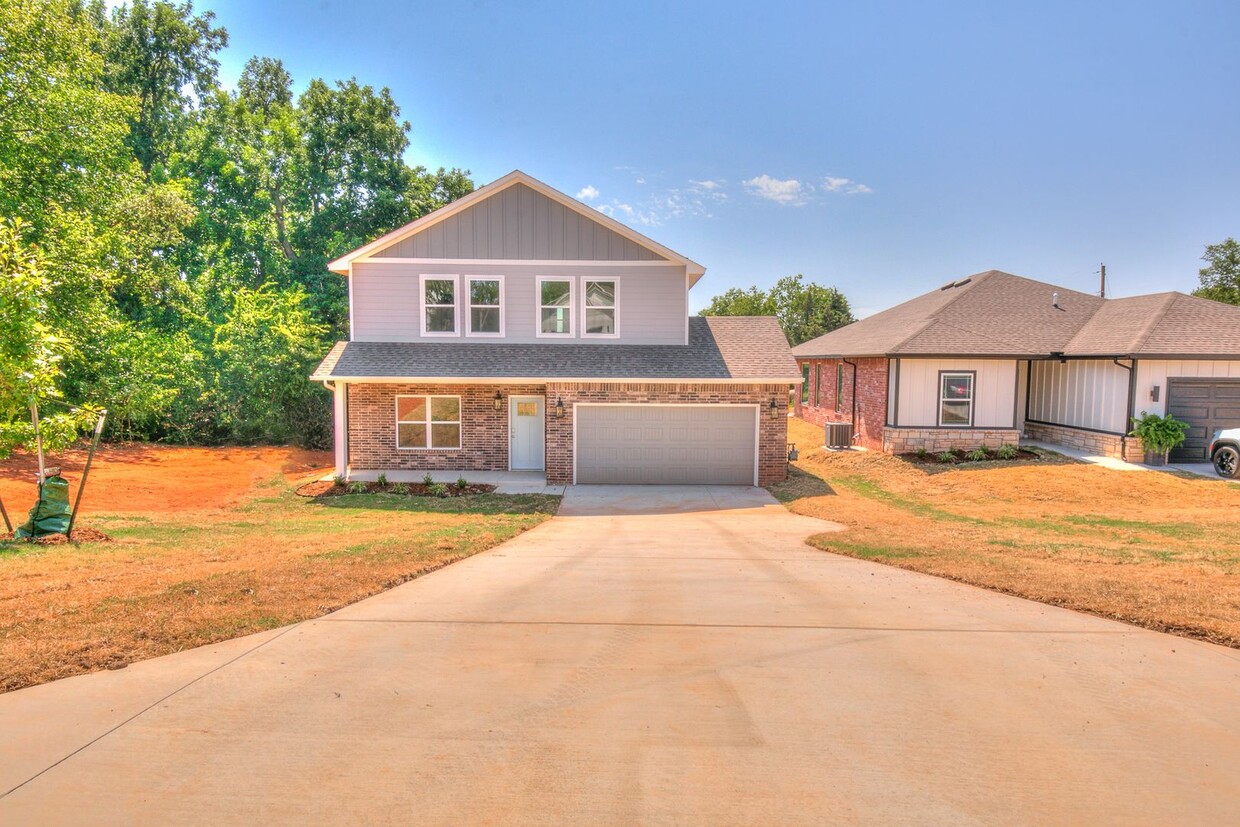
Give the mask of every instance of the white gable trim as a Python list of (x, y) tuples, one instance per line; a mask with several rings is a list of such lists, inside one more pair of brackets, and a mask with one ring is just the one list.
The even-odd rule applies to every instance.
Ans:
[(375, 253), (410, 236), (423, 231), (483, 200), (517, 184), (524, 184), (539, 193), (633, 242), (668, 259), (671, 263), (685, 265), (691, 277), (699, 277), (706, 271), (703, 266), (658, 243), (605, 214), (549, 186), (519, 170), (514, 171), (445, 206), (383, 236), (329, 263), (328, 270), (348, 276), (350, 263), (367, 259)]

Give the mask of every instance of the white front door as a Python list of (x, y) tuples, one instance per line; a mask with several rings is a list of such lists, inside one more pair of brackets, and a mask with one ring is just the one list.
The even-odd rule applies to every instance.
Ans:
[(544, 398), (536, 396), (510, 396), (509, 401), (510, 465), (511, 470), (544, 470)]

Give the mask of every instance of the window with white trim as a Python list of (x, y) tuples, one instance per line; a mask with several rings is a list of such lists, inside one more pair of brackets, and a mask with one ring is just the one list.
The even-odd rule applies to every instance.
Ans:
[(402, 449), (459, 449), (461, 445), (461, 401), (459, 396), (407, 395), (397, 395), (396, 401), (397, 448)]
[(504, 290), (502, 277), (496, 276), (467, 277), (466, 282), (468, 306), (468, 322), (467, 333), (471, 336), (500, 336), (504, 335), (503, 302)]
[(583, 337), (616, 337), (618, 333), (617, 319), (618, 305), (618, 283), (614, 280), (583, 280), (584, 314), (584, 322)]
[(421, 279), (422, 300), (422, 336), (458, 336), (457, 319), (457, 288), (458, 284), (456, 276), (423, 275)]
[(539, 277), (537, 283), (539, 310), (539, 324), (537, 335), (541, 337), (573, 337), (573, 278)]
[(835, 408), (836, 412), (842, 412), (843, 407), (844, 371), (844, 365), (842, 362), (837, 364), (836, 369), (835, 400)]
[(973, 409), (975, 372), (940, 372), (940, 395), (939, 426), (971, 426), (973, 421)]

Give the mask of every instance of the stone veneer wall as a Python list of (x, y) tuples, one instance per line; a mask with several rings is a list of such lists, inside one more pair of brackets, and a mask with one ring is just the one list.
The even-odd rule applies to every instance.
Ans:
[[(787, 385), (594, 383), (572, 384), (549, 382), (546, 389), (548, 417), (547, 422), (547, 481), (551, 484), (573, 483), (573, 436), (574, 402), (586, 402), (711, 404), (716, 403), (755, 403), (761, 406), (759, 432), (759, 486), (765, 486), (785, 479), (787, 470), (787, 426), (788, 398)], [(559, 399), (563, 401), (566, 415), (561, 419), (554, 418), (554, 406)], [(771, 417), (768, 408), (773, 398), (777, 406), (776, 416)]]
[[(795, 416), (822, 427), (829, 422), (852, 422), (853, 366), (838, 360), (803, 360), (798, 360), (798, 365), (811, 364), (809, 403), (802, 404), (797, 394)], [(856, 365), (857, 420), (854, 424), (854, 445), (882, 451), (884, 444), (884, 426), (887, 414), (888, 360), (884, 358), (860, 358), (851, 360)], [(836, 371), (839, 364), (844, 364), (843, 388), (837, 411), (836, 390)], [(817, 378), (818, 387), (813, 387)]]
[(883, 451), (892, 454), (910, 453), (922, 449), (932, 453), (960, 449), (969, 450), (980, 447), (995, 449), (1005, 444), (1018, 445), (1021, 433), (1015, 429), (919, 428), (896, 428), (888, 427), (883, 430)]
[(1082, 450), (1094, 455), (1125, 460), (1138, 463), (1144, 461), (1144, 452), (1141, 440), (1135, 437), (1101, 433), (1064, 426), (1032, 422), (1025, 422), (1025, 433), (1028, 438)]
[[(508, 397), (512, 395), (543, 396), (544, 387), (536, 385), (483, 386), (386, 384), (350, 384), (348, 388), (348, 461), (351, 470), (459, 470), (508, 471)], [(399, 393), (461, 396), (462, 439), (461, 449), (397, 449), (396, 444), (395, 398)], [(494, 396), (498, 390), (505, 399), (500, 411), (494, 410)]]

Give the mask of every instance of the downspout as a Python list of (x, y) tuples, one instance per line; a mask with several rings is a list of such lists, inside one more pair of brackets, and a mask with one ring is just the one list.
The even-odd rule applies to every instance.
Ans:
[(853, 437), (853, 441), (856, 442), (859, 435), (859, 431), (857, 421), (857, 412), (858, 408), (856, 395), (857, 385), (857, 365), (846, 358), (841, 356), (841, 362), (852, 367), (852, 407), (851, 417), (854, 430)]
[(1128, 385), (1127, 416), (1122, 430), (1121, 445), (1122, 459), (1127, 460), (1127, 435), (1131, 429), (1135, 413), (1136, 377), (1135, 369), (1137, 361), (1135, 358), (1131, 359), (1132, 365), (1123, 365), (1118, 358), (1114, 358), (1113, 364), (1128, 371)]

